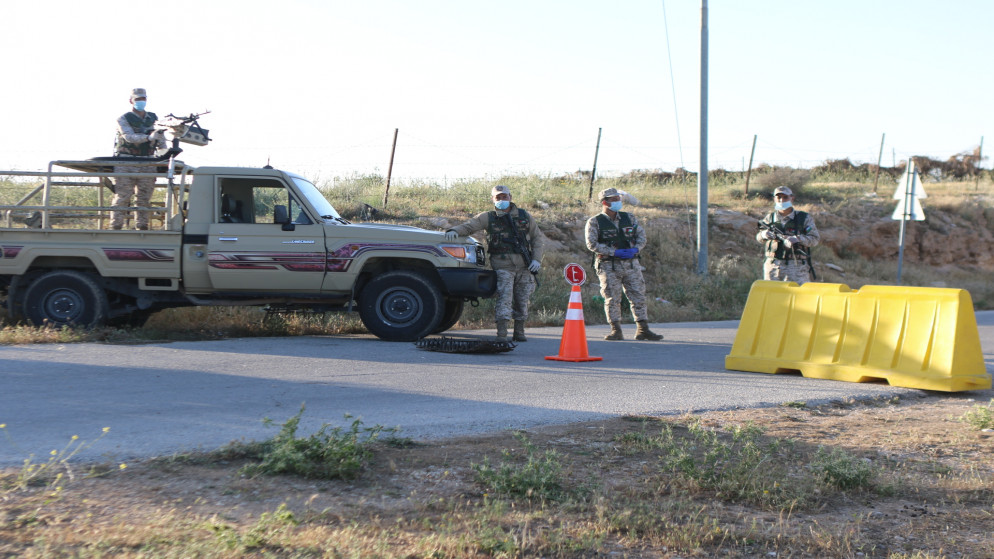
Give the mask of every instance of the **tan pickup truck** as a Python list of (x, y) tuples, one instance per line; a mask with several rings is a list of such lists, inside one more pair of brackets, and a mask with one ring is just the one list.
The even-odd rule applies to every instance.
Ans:
[(272, 168), (190, 167), (179, 161), (146, 161), (147, 175), (156, 176), (156, 195), (147, 210), (152, 212), (152, 226), (147, 230), (109, 230), (109, 197), (114, 157), (52, 162), (46, 172), (0, 171), (2, 177), (34, 176), (42, 181), (17, 202), (0, 206), (0, 292), (9, 317), (41, 325), (142, 325), (152, 313), (165, 308), (201, 305), (265, 305), (282, 310), (357, 311), (368, 331), (387, 341), (410, 341), (449, 329), (460, 317), (465, 303), (492, 296), (496, 287), (496, 273), (485, 268), (485, 254), (480, 244), (468, 237), (447, 243), (442, 233), (408, 226), (349, 222), (343, 218), (313, 184), (301, 176)]

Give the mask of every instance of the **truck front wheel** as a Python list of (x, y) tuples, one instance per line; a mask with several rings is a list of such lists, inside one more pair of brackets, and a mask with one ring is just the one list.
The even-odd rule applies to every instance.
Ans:
[(445, 301), (445, 308), (442, 319), (439, 324), (432, 333), (438, 334), (446, 331), (456, 324), (461, 317), (464, 307), (464, 299), (450, 299)]
[(442, 319), (444, 310), (444, 300), (438, 287), (431, 281), (419, 273), (404, 271), (395, 271), (378, 276), (366, 285), (359, 298), (359, 314), (366, 328), (377, 337), (389, 341), (414, 341), (433, 332)]
[(109, 305), (106, 294), (88, 274), (70, 270), (57, 270), (42, 275), (28, 286), (25, 292), (23, 309), (25, 317), (32, 323), (38, 326), (49, 325), (57, 327), (72, 325), (91, 327), (103, 325), (107, 317)]

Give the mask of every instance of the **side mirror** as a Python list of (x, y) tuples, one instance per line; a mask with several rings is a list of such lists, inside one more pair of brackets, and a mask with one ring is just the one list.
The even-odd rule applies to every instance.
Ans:
[(295, 231), (295, 224), (290, 220), (287, 208), (285, 205), (276, 205), (274, 208), (274, 223), (281, 224), (283, 231)]

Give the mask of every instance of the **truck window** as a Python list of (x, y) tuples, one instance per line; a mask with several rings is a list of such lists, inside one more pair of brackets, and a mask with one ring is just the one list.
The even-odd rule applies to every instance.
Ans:
[(263, 178), (220, 178), (220, 202), (218, 210), (218, 221), (224, 223), (274, 223), (274, 209), (278, 204), (287, 208), (291, 216), (295, 217), (295, 223), (311, 223), (297, 201), (293, 199), (285, 185), (279, 180)]

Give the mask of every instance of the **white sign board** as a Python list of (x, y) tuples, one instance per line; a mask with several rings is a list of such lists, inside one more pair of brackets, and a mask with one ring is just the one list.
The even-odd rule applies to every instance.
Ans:
[[(927, 197), (915, 165), (912, 159), (908, 165), (904, 174), (898, 182), (898, 186), (894, 193), (893, 198), (899, 201), (892, 215), (892, 219), (901, 221), (906, 220), (922, 221), (926, 218), (919, 200)], [(908, 208), (909, 199), (912, 207)]]
[(904, 199), (900, 200), (892, 215), (892, 220), (905, 220), (924, 221), (925, 218), (923, 209), (918, 198), (911, 198), (911, 204), (912, 206), (910, 212), (906, 212), (906, 204)]

